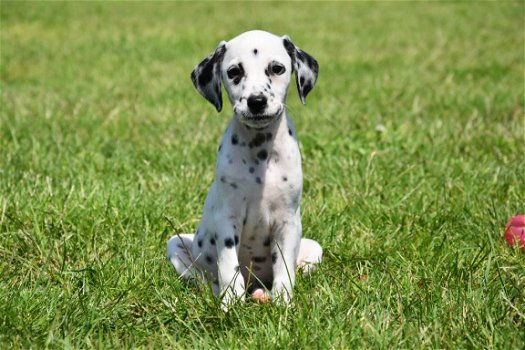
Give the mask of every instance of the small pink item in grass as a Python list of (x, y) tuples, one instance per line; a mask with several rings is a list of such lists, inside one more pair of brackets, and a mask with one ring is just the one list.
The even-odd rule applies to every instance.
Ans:
[(525, 215), (516, 215), (510, 219), (506, 225), (504, 237), (508, 244), (512, 246), (518, 243), (521, 250), (525, 250)]
[(262, 289), (258, 288), (260, 289), (256, 289), (252, 294), (252, 299), (256, 302), (260, 304), (263, 304), (271, 301), (271, 299), (267, 292)]

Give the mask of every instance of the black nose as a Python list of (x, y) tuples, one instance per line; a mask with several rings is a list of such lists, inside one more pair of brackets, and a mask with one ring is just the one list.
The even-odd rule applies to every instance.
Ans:
[(267, 102), (267, 98), (263, 95), (250, 95), (247, 101), (248, 106), (251, 112), (256, 114), (259, 113), (266, 108)]

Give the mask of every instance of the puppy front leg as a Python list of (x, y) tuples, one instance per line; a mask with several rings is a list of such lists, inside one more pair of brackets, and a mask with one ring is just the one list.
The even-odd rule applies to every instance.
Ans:
[(300, 215), (296, 214), (291, 220), (285, 221), (281, 227), (276, 230), (271, 248), (272, 265), (273, 273), (272, 296), (278, 303), (288, 304), (292, 296), (292, 290), (295, 283), (295, 274), (296, 262), (302, 233), (301, 228)]
[(222, 302), (223, 309), (227, 311), (228, 307), (238, 298), (242, 297), (245, 291), (245, 285), (243, 277), (240, 271), (237, 250), (239, 239), (238, 233), (232, 229), (228, 229), (224, 228), (218, 233), (217, 242), (217, 251), (218, 277), (220, 293), (223, 297)]

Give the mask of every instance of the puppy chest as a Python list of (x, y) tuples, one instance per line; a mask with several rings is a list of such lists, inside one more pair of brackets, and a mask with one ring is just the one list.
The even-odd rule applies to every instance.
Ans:
[(300, 155), (296, 145), (288, 145), (285, 147), (274, 145), (274, 147), (258, 147), (240, 146), (238, 147), (224, 146), (219, 155), (216, 172), (217, 180), (222, 183), (229, 184), (234, 190), (236, 186), (242, 186), (244, 191), (252, 194), (259, 193), (268, 193), (272, 192), (282, 193), (299, 189), (302, 187), (302, 176)]

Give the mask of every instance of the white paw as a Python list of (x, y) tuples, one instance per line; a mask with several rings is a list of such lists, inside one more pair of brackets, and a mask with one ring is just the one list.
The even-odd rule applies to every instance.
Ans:
[(221, 308), (224, 312), (228, 312), (229, 308), (236, 303), (244, 299), (243, 298), (244, 291), (240, 294), (235, 293), (231, 288), (228, 288), (228, 289), (224, 294), (221, 301)]
[(282, 288), (276, 288), (272, 291), (271, 296), (272, 301), (281, 306), (288, 306), (290, 303), (292, 296), (291, 287), (289, 292), (285, 287), (280, 287)]
[(244, 299), (245, 289), (243, 281), (239, 280), (240, 279), (235, 279), (231, 284), (227, 286), (225, 290), (222, 293), (222, 297), (221, 304), (223, 311), (228, 311), (229, 307), (239, 301)]

